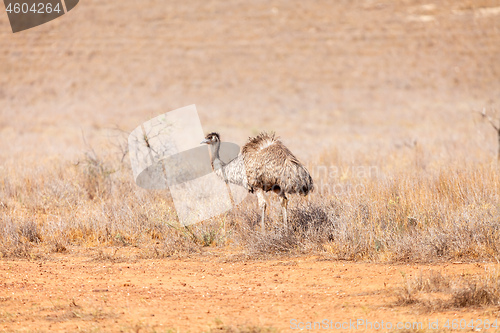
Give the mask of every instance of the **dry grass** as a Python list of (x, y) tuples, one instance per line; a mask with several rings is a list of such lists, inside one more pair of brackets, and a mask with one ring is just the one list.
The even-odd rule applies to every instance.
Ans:
[[(23, 60), (0, 63), (2, 108), (0, 154), (0, 256), (33, 258), (78, 247), (88, 248), (123, 247), (135, 248), (137, 257), (167, 257), (199, 252), (205, 246), (234, 246), (246, 255), (259, 256), (293, 253), (320, 253), (336, 259), (386, 261), (499, 260), (499, 177), (497, 167), (489, 163), (496, 150), (497, 139), (490, 125), (474, 112), (485, 108), (493, 117), (498, 98), (498, 5), (495, 1), (443, 0), (431, 6), (411, 2), (387, 1), (382, 4), (358, 2), (291, 2), (232, 4), (238, 10), (226, 11), (227, 4), (204, 1), (188, 20), (176, 20), (177, 29), (171, 29), (171, 19), (156, 21), (156, 16), (179, 17), (192, 10), (192, 3), (151, 2), (147, 11), (136, 11), (137, 3), (125, 0), (120, 7), (137, 15), (124, 15), (122, 11), (103, 10), (96, 22), (112, 22), (99, 42), (94, 37), (95, 23), (87, 20), (97, 2), (79, 7), (80, 14), (58, 26), (46, 25), (21, 36), (4, 32), (12, 56)], [(222, 131), (225, 140), (240, 142), (262, 130), (275, 130), (298, 156), (308, 161), (318, 189), (306, 201), (291, 200), (290, 228), (281, 228), (276, 212), (271, 212), (268, 234), (256, 232), (258, 219), (255, 199), (249, 198), (234, 211), (188, 229), (176, 227), (176, 215), (168, 191), (142, 191), (132, 182), (132, 174), (120, 151), (116, 156), (107, 156), (104, 149), (88, 151), (77, 166), (66, 161), (80, 151), (81, 141), (74, 128), (82, 128), (92, 145), (104, 144), (111, 123), (130, 130), (150, 117), (197, 101), (203, 128)], [(67, 43), (67, 39), (82, 32), (82, 43)], [(222, 221), (231, 227), (225, 236), (220, 228)], [(208, 39), (199, 31), (214, 31)], [(65, 156), (59, 160), (43, 161), (54, 156)], [(105, 253), (96, 259), (114, 259)], [(55, 53), (60, 61), (52, 61)]]
[(277, 332), (277, 330), (273, 328), (255, 326), (243, 327), (221, 326), (220, 326), (210, 330), (209, 333), (217, 333), (215, 332), (224, 333), (270, 333)]
[(270, 327), (254, 326), (240, 326), (236, 327), (234, 326), (226, 325), (219, 319), (215, 319), (215, 327), (212, 327), (207, 333), (217, 333), (215, 332), (224, 333), (273, 333), (278, 331), (274, 328)]
[(454, 290), (453, 297), (451, 302), (453, 306), (460, 307), (491, 305), (500, 305), (500, 275), (494, 271), (489, 271), (484, 275), (478, 276), (464, 277), (463, 286)]
[[(397, 305), (410, 305), (417, 304), (424, 305), (428, 309), (433, 309), (438, 306), (442, 308), (443, 304), (442, 294), (450, 294), (450, 288), (451, 282), (449, 278), (433, 270), (428, 271), (424, 274), (421, 270), (419, 276), (414, 279), (409, 279), (405, 277), (403, 287), (398, 292), (397, 297), (398, 295)], [(429, 299), (428, 295), (435, 296), (431, 299)]]
[(453, 277), (444, 276), (440, 273), (433, 270), (425, 273), (421, 271), (418, 277), (411, 279), (405, 278), (404, 283), (402, 288), (398, 290), (398, 295), (397, 305), (416, 305), (421, 307), (428, 311), (433, 311), (453, 308), (474, 307), (500, 305), (500, 276), (495, 270), (487, 269), (484, 274), (476, 275), (468, 275), (462, 274), (461, 276)]
[[(410, 169), (386, 169), (382, 163), (355, 167), (327, 154), (320, 157), (319, 163), (310, 165), (317, 186), (316, 192), (305, 199), (293, 198), (290, 204), (289, 228), (282, 227), (278, 213), (279, 203), (274, 202), (270, 213), (267, 233), (262, 234), (258, 226), (259, 216), (254, 197), (250, 196), (235, 209), (214, 219), (188, 227), (178, 226), (175, 210), (168, 191), (148, 191), (138, 188), (133, 182), (129, 166), (118, 158), (109, 156), (100, 159), (93, 151), (76, 164), (64, 163), (54, 166), (21, 172), (12, 170), (0, 179), (0, 255), (4, 257), (19, 257), (36, 258), (52, 252), (65, 252), (68, 247), (100, 248), (133, 247), (140, 258), (178, 256), (199, 252), (203, 247), (218, 246), (234, 246), (250, 256), (263, 256), (300, 253), (319, 253), (335, 259), (385, 261), (486, 260), (499, 260), (500, 228), (497, 222), (500, 217), (499, 200), (500, 179), (496, 165), (482, 163), (460, 166), (445, 166), (423, 169), (416, 164)], [(222, 227), (224, 220), (229, 227), (225, 235)], [(97, 259), (114, 259), (102, 253)]]
[[(388, 261), (416, 261), (425, 262), (439, 260), (476, 260), (481, 259), (498, 260), (499, 228), (497, 223), (499, 216), (498, 195), (499, 181), (498, 172), (495, 165), (478, 164), (464, 167), (441, 167), (435, 170), (420, 170), (416, 168), (409, 171), (397, 171), (392, 174), (380, 172), (374, 177), (350, 175), (344, 179), (329, 178), (316, 180), (319, 190), (306, 201), (294, 202), (291, 214), (292, 227), (288, 230), (279, 227), (279, 218), (275, 217), (272, 230), (266, 235), (253, 232), (251, 226), (257, 218), (255, 213), (236, 217), (245, 227), (240, 240), (250, 251), (263, 254), (277, 252), (301, 252), (320, 251), (336, 259)], [(326, 188), (348, 188), (338, 193), (328, 193), (321, 189), (322, 184)], [(377, 166), (380, 171), (383, 166)]]

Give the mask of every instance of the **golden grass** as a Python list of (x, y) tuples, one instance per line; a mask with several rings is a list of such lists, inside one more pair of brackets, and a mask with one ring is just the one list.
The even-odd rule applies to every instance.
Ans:
[[(293, 253), (317, 253), (337, 259), (382, 261), (499, 260), (500, 229), (498, 223), (500, 217), (499, 200), (500, 178), (496, 164), (480, 163), (458, 166), (450, 165), (424, 169), (416, 163), (410, 168), (403, 167), (387, 169), (382, 163), (370, 165), (351, 165), (341, 161), (336, 154), (326, 153), (309, 166), (315, 179), (316, 191), (305, 199), (291, 198), (289, 228), (283, 228), (277, 212), (279, 204), (275, 201), (269, 215), (268, 231), (263, 235), (256, 225), (259, 219), (256, 202), (251, 195), (235, 209), (221, 216), (187, 228), (178, 225), (174, 206), (167, 190), (159, 191), (146, 191), (134, 185), (129, 165), (116, 158), (98, 158), (95, 153), (85, 155), (78, 164), (63, 163), (35, 170), (10, 170), (0, 178), (0, 255), (6, 257), (24, 257), (35, 258), (53, 252), (64, 252), (70, 247), (96, 248), (113, 247), (136, 247), (138, 257), (164, 257), (199, 252), (203, 247), (216, 246), (233, 248), (246, 255), (266, 256)], [(224, 219), (230, 228), (225, 236), (221, 226)]]
[(413, 279), (409, 279), (405, 277), (403, 287), (397, 290), (398, 299), (396, 305), (416, 305), (428, 311), (433, 311), (453, 308), (476, 307), (496, 305), (500, 304), (500, 276), (496, 270), (492, 269), (486, 269), (483, 274), (468, 275), (464, 273), (459, 276), (450, 277), (433, 270), (426, 272), (420, 272), (419, 276)]

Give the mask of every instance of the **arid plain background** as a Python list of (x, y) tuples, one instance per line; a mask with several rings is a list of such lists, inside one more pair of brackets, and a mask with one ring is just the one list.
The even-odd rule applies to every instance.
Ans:
[(499, 18), (496, 0), (482, 1), (376, 1), (246, 2), (185, 1), (181, 3), (153, 1), (137, 4), (123, 1), (118, 5), (87, 1), (62, 18), (22, 33), (12, 34), (6, 16), (2, 14), (1, 114), (2, 158), (19, 164), (33, 156), (75, 157), (82, 151), (82, 130), (91, 144), (99, 140), (115, 125), (128, 132), (150, 117), (188, 104), (196, 104), (205, 130), (218, 130), (230, 141), (242, 143), (247, 137), (261, 130), (276, 130), (303, 159), (312, 159), (324, 149), (338, 148), (342, 155), (386, 154), (407, 140), (416, 140), (436, 157), (446, 156), (453, 160), (475, 158), (479, 153), (494, 153), (496, 143), (489, 130), (474, 123), (473, 111), (496, 106), (499, 95)]
[[(2, 235), (0, 271), (0, 328), (9, 331), (120, 331), (245, 331), (288, 330), (290, 319), (315, 320), (365, 317), (374, 320), (426, 320), (434, 318), (497, 318), (500, 287), (496, 264), (499, 258), (499, 178), (496, 164), (497, 138), (492, 126), (477, 112), (484, 110), (498, 120), (500, 92), (500, 1), (198, 1), (169, 2), (157, 1), (106, 3), (86, 0), (66, 15), (47, 24), (12, 35), (6, 15), (0, 14), (0, 209)], [(281, 230), (272, 211), (269, 235), (263, 236), (251, 228), (257, 219), (256, 202), (251, 198), (229, 214), (187, 232), (174, 228), (175, 214), (167, 192), (144, 192), (134, 186), (127, 156), (121, 161), (124, 135), (155, 115), (196, 103), (204, 131), (219, 131), (225, 140), (241, 144), (262, 130), (275, 131), (310, 170), (318, 186), (309, 201), (295, 199), (291, 201), (293, 229)], [(225, 237), (219, 226), (227, 221), (230, 231)]]

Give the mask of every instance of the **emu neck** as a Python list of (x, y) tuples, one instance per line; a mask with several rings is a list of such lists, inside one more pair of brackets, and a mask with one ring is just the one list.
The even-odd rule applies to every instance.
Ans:
[(211, 163), (213, 170), (217, 170), (221, 168), (224, 164), (220, 159), (219, 154), (220, 146), (220, 142), (216, 142), (215, 144), (210, 145), (211, 159)]

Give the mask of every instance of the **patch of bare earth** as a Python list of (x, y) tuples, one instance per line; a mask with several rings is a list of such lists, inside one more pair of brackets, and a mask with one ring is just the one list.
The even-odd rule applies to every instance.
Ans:
[[(301, 323), (327, 320), (331, 323), (354, 321), (360, 319), (371, 322), (390, 322), (394, 325), (399, 322), (421, 323), (424, 330), (431, 320), (474, 319), (480, 318), (493, 321), (499, 314), (498, 307), (492, 306), (457, 308), (452, 307), (432, 312), (418, 306), (398, 304), (398, 294), (407, 279), (421, 275), (422, 270), (433, 270), (447, 276), (482, 273), (485, 264), (446, 264), (428, 265), (359, 263), (323, 260), (318, 257), (294, 257), (261, 261), (247, 261), (233, 260), (231, 254), (214, 251), (204, 255), (183, 259), (159, 260), (133, 260), (126, 262), (99, 260), (83, 254), (57, 255), (48, 261), (16, 261), (4, 260), (0, 262), (0, 329), (7, 331), (23, 330), (32, 331), (167, 331), (196, 332), (232, 328), (236, 331), (248, 328), (260, 329), (273, 328), (277, 331), (287, 331)], [(357, 326), (357, 331), (366, 331), (367, 326)]]

